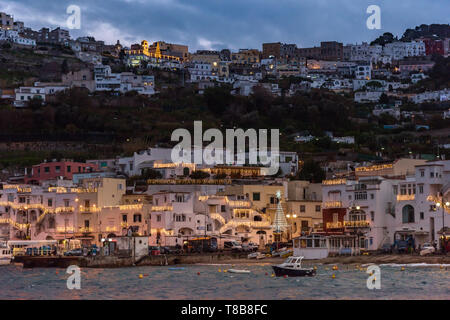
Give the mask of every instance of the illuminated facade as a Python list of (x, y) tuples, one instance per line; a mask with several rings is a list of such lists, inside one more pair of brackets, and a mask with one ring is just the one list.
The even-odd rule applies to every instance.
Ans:
[[(391, 165), (371, 166), (358, 168), (366, 174), (354, 180), (337, 179), (333, 180), (325, 180), (322, 185), (324, 233), (330, 235), (345, 235), (357, 237), (358, 249), (377, 250), (384, 244), (393, 244), (399, 241), (412, 241), (411, 246), (417, 247), (426, 243), (432, 243), (440, 238), (450, 223), (450, 207), (445, 205), (450, 199), (450, 178), (449, 173), (450, 161), (435, 161), (415, 165), (412, 170), (403, 163), (401, 169), (395, 167), (398, 162)], [(383, 177), (378, 174), (383, 171)], [(403, 175), (398, 174), (402, 170)]]
[(188, 47), (183, 45), (173, 44), (166, 43), (161, 41), (156, 42), (151, 45), (150, 46), (148, 41), (144, 40), (140, 44), (136, 44), (132, 45), (130, 49), (125, 51), (128, 56), (129, 60), (129, 64), (135, 66), (141, 64), (142, 61), (147, 61), (151, 63), (160, 63), (168, 61), (182, 62), (188, 58)]

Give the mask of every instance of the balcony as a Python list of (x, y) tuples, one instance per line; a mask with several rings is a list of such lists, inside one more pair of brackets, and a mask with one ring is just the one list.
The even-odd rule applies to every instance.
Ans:
[(357, 221), (344, 221), (344, 227), (347, 228), (366, 228), (370, 227), (370, 222), (366, 220), (361, 220)]
[(329, 222), (326, 224), (326, 228), (329, 229), (342, 229), (343, 227), (343, 223), (341, 222)]
[(414, 201), (415, 199), (415, 194), (410, 194), (412, 195), (397, 195), (397, 201)]
[(343, 206), (342, 202), (340, 201), (325, 201), (324, 204), (324, 208), (342, 208)]

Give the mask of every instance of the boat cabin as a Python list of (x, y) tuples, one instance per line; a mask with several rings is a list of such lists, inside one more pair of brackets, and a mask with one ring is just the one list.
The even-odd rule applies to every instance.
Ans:
[(296, 257), (292, 256), (288, 258), (287, 258), (285, 262), (283, 263), (283, 267), (297, 268), (301, 268), (301, 262), (303, 258), (304, 257)]

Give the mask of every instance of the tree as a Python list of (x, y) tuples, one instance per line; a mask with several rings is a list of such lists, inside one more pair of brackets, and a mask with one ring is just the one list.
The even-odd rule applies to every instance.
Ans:
[(68, 64), (67, 59), (64, 59), (64, 60), (61, 66), (61, 70), (62, 74), (67, 74), (69, 72), (69, 68)]
[(302, 168), (301, 169), (298, 173), (296, 177), (296, 180), (305, 180), (309, 181), (313, 183), (319, 183), (325, 180), (326, 176), (325, 171), (320, 167), (319, 163), (314, 161), (315, 160), (310, 159), (305, 161)]
[(143, 178), (141, 179), (158, 179), (162, 178), (162, 174), (158, 171), (150, 168), (145, 168), (147, 169), (143, 169), (141, 177)]
[(202, 171), (193, 171), (190, 176), (191, 179), (205, 179), (210, 177), (210, 174), (206, 172)]

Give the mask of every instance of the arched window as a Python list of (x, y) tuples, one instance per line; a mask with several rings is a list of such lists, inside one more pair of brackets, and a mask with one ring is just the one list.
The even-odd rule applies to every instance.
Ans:
[(413, 223), (415, 222), (415, 218), (414, 209), (411, 205), (405, 205), (402, 210), (402, 223)]
[(183, 170), (183, 174), (184, 176), (188, 176), (189, 174), (189, 168), (188, 167), (184, 167)]

